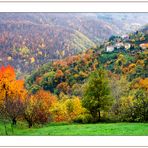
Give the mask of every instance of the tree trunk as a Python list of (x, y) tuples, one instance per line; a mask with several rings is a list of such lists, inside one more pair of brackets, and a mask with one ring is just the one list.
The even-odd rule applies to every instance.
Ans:
[(32, 120), (30, 118), (26, 118), (28, 117), (24, 115), (26, 120), (28, 124), (28, 127), (31, 128), (33, 124), (32, 125)]
[(17, 121), (16, 122), (16, 118), (13, 118), (12, 120), (12, 124), (15, 125), (16, 125)]
[(7, 129), (5, 121), (3, 121), (5, 130), (5, 134), (8, 135)]
[(99, 120), (100, 122), (101, 114), (100, 116), (100, 111), (98, 111), (99, 116)]
[(93, 118), (93, 122), (96, 122), (97, 120), (97, 116), (96, 112), (92, 111), (91, 110), (91, 114)]
[(30, 120), (28, 123), (29, 128), (33, 127), (32, 126), (32, 122)]

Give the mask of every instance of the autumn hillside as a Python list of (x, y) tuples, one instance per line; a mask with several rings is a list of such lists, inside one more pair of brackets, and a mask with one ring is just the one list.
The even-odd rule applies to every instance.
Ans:
[[(41, 88), (46, 89), (44, 90), (49, 90), (53, 93), (58, 94), (62, 92), (71, 95), (81, 95), (81, 89), (79, 89), (86, 81), (90, 74), (94, 71), (99, 68), (103, 68), (107, 70), (110, 77), (117, 79), (120, 79), (120, 77), (125, 76), (128, 81), (133, 83), (133, 85), (138, 85), (140, 81), (143, 84), (142, 80), (146, 82), (145, 86), (148, 90), (147, 82), (148, 72), (148, 62), (147, 64), (148, 58), (148, 36), (146, 28), (141, 31), (137, 31), (128, 35), (128, 37), (123, 38), (119, 36), (113, 36), (107, 41), (103, 44), (96, 48), (87, 49), (86, 52), (79, 53), (79, 54), (67, 57), (64, 59), (55, 61), (48, 64), (43, 65), (39, 70), (35, 71), (29, 76), (27, 77), (26, 81), (26, 85), (29, 90), (35, 91)], [(111, 48), (114, 51), (110, 51)]]
[(107, 39), (113, 34), (117, 35), (132, 31), (138, 28), (142, 25), (146, 23), (144, 17), (148, 17), (144, 14), (135, 14), (133, 20), (132, 14), (110, 14), (92, 13), (88, 14), (82, 13), (45, 13), (1, 13), (0, 16), (0, 65), (6, 65), (11, 64), (17, 71), (18, 75), (30, 72), (34, 69), (38, 68), (41, 65), (55, 59), (60, 59), (69, 55), (73, 55), (80, 52), (98, 45), (103, 41)]
[[(147, 20), (143, 19), (147, 14), (137, 14), (103, 13), (75, 14), (71, 13), (66, 15), (62, 13), (47, 14), (39, 13), (36, 15), (33, 13), (23, 13), (19, 14), (15, 13), (4, 13), (4, 15), (0, 15), (0, 46), (1, 63), (0, 70), (0, 130), (0, 134), (9, 135), (20, 135), (24, 134), (33, 135), (86, 135), (91, 130), (90, 134), (99, 135), (147, 135), (148, 133), (146, 125), (148, 121), (148, 28), (147, 24), (140, 27)], [(75, 127), (79, 127), (80, 131), (77, 133)], [(131, 23), (130, 21), (135, 19), (135, 23)]]

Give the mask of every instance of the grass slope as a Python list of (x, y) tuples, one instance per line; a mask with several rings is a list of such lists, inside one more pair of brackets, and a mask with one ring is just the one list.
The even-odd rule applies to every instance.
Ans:
[[(34, 127), (29, 129), (26, 124), (22, 123), (19, 123), (14, 129), (14, 133), (12, 134), (11, 126), (9, 125), (7, 125), (8, 134), (11, 135), (15, 135), (38, 136), (42, 135), (44, 136), (48, 135), (57, 136), (80, 136), (78, 135), (87, 136), (99, 135), (102, 136), (114, 136), (118, 135), (125, 136), (145, 136), (147, 135), (148, 137), (148, 123), (108, 123), (90, 124), (72, 124), (56, 123), (52, 123), (42, 127)], [(4, 128), (4, 127), (1, 123), (0, 125), (0, 135), (5, 135)]]

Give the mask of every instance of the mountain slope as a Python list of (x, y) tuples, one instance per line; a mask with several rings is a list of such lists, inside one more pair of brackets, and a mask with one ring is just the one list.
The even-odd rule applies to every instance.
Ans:
[[(138, 22), (138, 27), (146, 23), (145, 21), (141, 21), (144, 15), (146, 21), (147, 15), (142, 14), (132, 14), (96, 13), (0, 13), (0, 65), (5, 65), (10, 64), (15, 67), (16, 71), (22, 73), (26, 73), (31, 71), (37, 68), (44, 63), (46, 63), (54, 59), (61, 58), (78, 53), (92, 47), (98, 45), (109, 37), (114, 34), (117, 35), (121, 34), (127, 31), (133, 31), (135, 26), (137, 29), (137, 24)], [(133, 28), (128, 27), (126, 26), (131, 26), (132, 23)], [(137, 15), (136, 20), (133, 19)]]
[[(50, 90), (53, 93), (60, 94), (61, 92), (70, 95), (80, 95), (81, 87), (85, 82), (91, 73), (99, 68), (107, 69), (110, 79), (114, 78), (119, 79), (120, 77), (124, 77), (131, 83), (131, 87), (137, 88), (140, 87), (144, 87), (144, 89), (148, 90), (147, 80), (148, 74), (148, 35), (141, 31), (137, 31), (129, 34), (129, 38), (122, 38), (117, 36), (113, 40), (109, 40), (97, 48), (89, 49), (82, 53), (75, 55), (67, 57), (64, 59), (58, 60), (48, 64), (44, 65), (29, 76), (26, 80), (26, 85), (28, 89), (34, 92), (41, 88), (46, 90)], [(110, 51), (106, 50), (108, 46), (112, 46), (114, 50)]]

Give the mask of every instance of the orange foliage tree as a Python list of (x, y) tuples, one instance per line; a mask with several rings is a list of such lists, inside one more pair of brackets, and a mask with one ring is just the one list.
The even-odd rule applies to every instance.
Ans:
[(130, 88), (137, 89), (143, 89), (148, 92), (148, 78), (138, 78), (133, 82), (133, 86)]
[(13, 125), (15, 125), (18, 117), (23, 114), (23, 101), (25, 97), (26, 92), (24, 86), (24, 81), (20, 80), (16, 80), (16, 77), (14, 69), (10, 66), (5, 66), (7, 67), (1, 67), (0, 70), (0, 105), (1, 109), (3, 112), (2, 117), (5, 113), (5, 119), (6, 117), (12, 120)]
[(70, 91), (70, 87), (67, 82), (63, 82), (59, 84), (58, 84), (56, 88), (57, 88), (60, 93), (61, 91), (65, 93), (66, 94)]
[(50, 112), (49, 110), (52, 105), (53, 107), (53, 104), (57, 101), (55, 96), (54, 96), (49, 92), (42, 90), (37, 91), (34, 95), (28, 95), (28, 96), (25, 101), (24, 106), (25, 110), (24, 115), (25, 118), (28, 123), (29, 128), (32, 127), (33, 124), (37, 123), (42, 124), (47, 122), (50, 121)]

